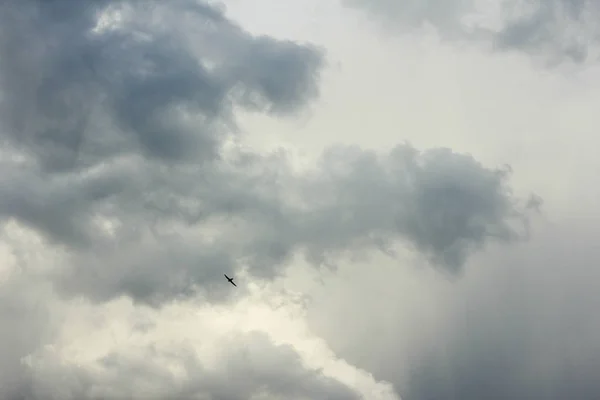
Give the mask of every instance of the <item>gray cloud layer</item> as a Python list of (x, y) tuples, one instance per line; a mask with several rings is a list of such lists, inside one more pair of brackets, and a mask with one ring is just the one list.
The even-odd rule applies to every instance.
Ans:
[[(327, 339), (336, 353), (353, 363), (372, 372), (376, 378), (393, 382), (398, 393), (406, 400), (546, 399), (557, 400), (567, 398), (590, 400), (600, 397), (600, 384), (597, 378), (600, 365), (600, 317), (596, 310), (600, 301), (598, 261), (600, 254), (595, 244), (598, 231), (596, 218), (585, 221), (564, 221), (560, 224), (538, 223), (534, 238), (527, 244), (480, 254), (472, 259), (464, 278), (451, 284), (434, 279), (429, 275), (387, 268), (374, 278), (368, 277), (374, 272), (344, 272), (344, 276), (356, 276), (352, 282), (345, 282), (342, 290), (329, 280), (319, 301), (311, 311), (314, 328)], [(371, 300), (351, 293), (378, 292)], [(373, 331), (378, 331), (378, 341), (371, 340)], [(336, 299), (336, 289), (346, 292)], [(382, 300), (388, 305), (382, 309)]]
[[(564, 253), (545, 248), (546, 255), (537, 255), (526, 264), (518, 263), (517, 268), (534, 270), (523, 273), (507, 266), (514, 274), (514, 278), (496, 280), (493, 284), (487, 283), (487, 293), (467, 297), (465, 310), (457, 310), (447, 338), (442, 339), (447, 352), (431, 352), (414, 364), (414, 372), (404, 390), (404, 399), (450, 399), (473, 400), (483, 397), (491, 399), (523, 399), (538, 398), (553, 399), (575, 398), (585, 400), (597, 399), (600, 394), (597, 372), (600, 367), (600, 342), (595, 334), (600, 328), (600, 321), (594, 310), (599, 298), (597, 294), (597, 274), (590, 260), (597, 260), (597, 254), (584, 253), (591, 259), (567, 260), (564, 254), (569, 253), (573, 247), (550, 242)], [(549, 253), (556, 259), (550, 262)], [(588, 277), (584, 283), (579, 277)]]
[(442, 339), (447, 349), (446, 354), (436, 353), (426, 354), (417, 365), (404, 399), (451, 399), (472, 400), (483, 397), (491, 399), (522, 399), (541, 398), (555, 400), (569, 398), (591, 400), (600, 397), (600, 383), (597, 378), (600, 367), (600, 340), (596, 333), (600, 328), (600, 318), (595, 310), (600, 300), (598, 289), (600, 274), (597, 266), (600, 255), (594, 243), (598, 230), (587, 223), (566, 224), (559, 231), (552, 225), (537, 233), (532, 245), (497, 256), (494, 261), (488, 261), (495, 271), (477, 283), (477, 290), (468, 290), (461, 305), (457, 304), (447, 327), (447, 337)]
[[(441, 148), (420, 152), (404, 144), (382, 155), (347, 146), (327, 150), (313, 172), (295, 173), (284, 156), (256, 154), (239, 148), (225, 150), (239, 132), (234, 114), (238, 107), (278, 116), (296, 113), (318, 95), (318, 74), (324, 62), (322, 51), (311, 46), (250, 35), (216, 9), (201, 2), (24, 0), (0, 3), (0, 138), (1, 144), (0, 217), (6, 228), (14, 221), (40, 234), (60, 261), (54, 263), (26, 258), (22, 272), (41, 271), (61, 294), (80, 295), (99, 302), (126, 295), (141, 303), (158, 305), (199, 292), (209, 300), (221, 300), (231, 293), (222, 282), (222, 272), (235, 274), (244, 268), (256, 278), (276, 277), (295, 252), (303, 252), (313, 263), (335, 262), (339, 256), (376, 249), (387, 251), (398, 240), (408, 243), (441, 268), (457, 273), (471, 253), (491, 240), (509, 241), (526, 235), (526, 209), (510, 191), (505, 171), (486, 168), (469, 156)], [(45, 375), (49, 370), (70, 381), (71, 393), (56, 391), (56, 397), (94, 398), (93, 386), (100, 396), (129, 395), (133, 387), (121, 379), (134, 372), (145, 385), (160, 383), (161, 390), (175, 386), (183, 398), (203, 394), (209, 398), (246, 398), (266, 385), (273, 396), (353, 399), (356, 395), (342, 384), (301, 368), (290, 349), (275, 348), (260, 338), (243, 339), (244, 348), (256, 346), (261, 357), (272, 349), (277, 359), (267, 366), (236, 358), (237, 352), (223, 357), (231, 363), (199, 385), (192, 372), (203, 370), (200, 361), (191, 359), (184, 367), (192, 376), (178, 383), (150, 361), (144, 351), (132, 358), (115, 355), (104, 360), (96, 369), (64, 370), (55, 359), (38, 360), (38, 373), (26, 378), (19, 360), (43, 344), (48, 328), (42, 317), (55, 318), (51, 311), (39, 314), (8, 280), (0, 288), (6, 308), (0, 309), (3, 326), (13, 321), (1, 345), (3, 379), (14, 395), (46, 398), (58, 377)], [(210, 387), (210, 382), (223, 382), (237, 372), (251, 374), (237, 386)], [(26, 242), (21, 251), (32, 249)]]
[[(197, 289), (205, 289), (214, 300), (224, 294), (208, 284), (221, 277), (223, 271), (237, 270), (243, 265), (254, 276), (269, 278), (277, 274), (294, 253), (303, 252), (314, 264), (335, 263), (336, 257), (367, 252), (371, 249), (389, 250), (397, 240), (405, 241), (430, 258), (433, 263), (454, 273), (459, 271), (467, 256), (490, 240), (509, 241), (522, 238), (526, 231), (527, 215), (506, 186), (506, 172), (486, 169), (470, 157), (442, 149), (421, 153), (408, 146), (399, 146), (384, 156), (356, 149), (340, 148), (328, 152), (315, 172), (300, 176), (285, 172), (280, 163), (273, 177), (265, 174), (261, 164), (256, 175), (239, 172), (214, 176), (197, 189), (192, 187), (195, 175), (173, 174), (171, 180), (142, 190), (136, 185), (129, 185), (116, 198), (118, 220), (130, 227), (148, 228), (145, 221), (152, 221), (153, 234), (120, 234), (116, 242), (94, 241), (92, 249), (76, 252), (72, 258), (73, 268), (62, 270), (59, 281), (62, 288), (72, 293), (84, 293), (98, 300), (106, 300), (125, 293), (137, 300), (156, 304), (177, 297), (190, 295)], [(166, 197), (158, 212), (135, 207), (140, 195)], [(177, 207), (188, 203), (197, 208), (187, 216)], [(213, 232), (196, 232), (205, 224), (214, 224)], [(170, 221), (184, 218), (186, 224), (169, 228)], [(173, 187), (174, 179), (181, 179), (181, 186)]]
[[(597, 21), (600, 16), (600, 5), (597, 1), (577, 0), (536, 0), (532, 1), (514, 0), (505, 0), (489, 3), (487, 9), (475, 0), (435, 0), (425, 1), (413, 0), (405, 1), (383, 0), (342, 0), (347, 6), (367, 9), (370, 13), (382, 17), (387, 25), (402, 31), (410, 31), (428, 24), (437, 29), (443, 39), (481, 42), (503, 51), (514, 50), (542, 57), (545, 62), (554, 63), (569, 60), (579, 63), (595, 57), (590, 55), (598, 46), (600, 38)], [(475, 18), (485, 17), (489, 20), (501, 21), (500, 24), (477, 23), (473, 26), (465, 21)]]
[[(200, 291), (216, 300), (226, 293), (211, 284), (225, 272), (234, 272), (245, 266), (253, 276), (272, 278), (295, 252), (302, 251), (315, 263), (327, 262), (350, 250), (385, 249), (397, 239), (406, 241), (439, 265), (457, 272), (469, 254), (490, 239), (505, 241), (520, 237), (526, 214), (508, 189), (505, 172), (487, 169), (470, 157), (442, 149), (420, 152), (401, 145), (384, 155), (353, 148), (336, 147), (325, 153), (315, 172), (294, 173), (284, 157), (261, 155), (240, 149), (223, 153), (224, 142), (236, 132), (234, 108), (245, 107), (278, 115), (293, 113), (317, 95), (317, 75), (323, 59), (320, 49), (248, 34), (216, 10), (206, 5), (187, 2), (90, 1), (71, 7), (67, 1), (45, 2), (27, 1), (2, 4), (2, 60), (0, 65), (2, 136), (8, 154), (2, 157), (3, 173), (0, 179), (0, 214), (5, 221), (16, 220), (43, 234), (50, 243), (69, 250), (68, 265), (53, 273), (61, 290), (103, 301), (125, 294), (139, 301), (156, 304)], [(101, 25), (97, 20), (109, 10), (114, 14)]]

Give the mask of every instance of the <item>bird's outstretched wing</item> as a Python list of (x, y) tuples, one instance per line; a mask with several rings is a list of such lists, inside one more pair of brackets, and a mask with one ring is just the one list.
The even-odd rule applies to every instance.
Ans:
[(230, 283), (234, 286), (237, 287), (237, 285), (233, 282), (233, 278), (228, 277), (225, 273), (224, 275), (228, 281)]

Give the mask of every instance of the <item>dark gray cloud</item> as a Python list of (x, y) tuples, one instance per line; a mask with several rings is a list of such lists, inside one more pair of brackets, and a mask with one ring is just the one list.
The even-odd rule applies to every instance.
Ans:
[[(44, 232), (53, 240), (71, 245), (89, 245), (98, 235), (90, 220), (93, 214), (108, 216), (112, 213), (134, 212), (159, 199), (153, 198), (152, 186), (168, 184), (176, 164), (189, 162), (188, 181), (171, 183), (189, 187), (191, 182), (200, 183), (209, 172), (202, 166), (218, 158), (223, 138), (235, 131), (232, 109), (237, 104), (250, 104), (255, 108), (291, 112), (317, 93), (316, 75), (322, 56), (319, 50), (273, 39), (252, 37), (212, 7), (188, 1), (164, 2), (85, 1), (75, 5), (70, 1), (36, 2), (5, 2), (2, 6), (2, 60), (0, 65), (2, 132), (3, 143), (13, 154), (12, 159), (4, 159), (2, 190), (4, 199), (0, 212), (5, 218), (14, 217)], [(121, 23), (116, 27), (93, 34), (100, 13), (110, 6), (120, 11)], [(205, 40), (195, 42), (181, 31), (167, 26), (181, 26), (194, 25), (194, 38), (200, 36)], [(124, 211), (121, 204), (109, 204), (119, 195), (139, 203)], [(218, 50), (202, 48), (209, 40)], [(164, 188), (165, 197), (171, 188)]]
[(600, 394), (600, 384), (596, 378), (600, 365), (600, 341), (595, 333), (600, 329), (600, 319), (594, 311), (599, 300), (597, 261), (600, 255), (591, 241), (577, 232), (570, 238), (565, 237), (561, 234), (543, 234), (544, 243), (533, 251), (514, 253), (510, 256), (499, 256), (493, 266), (509, 270), (483, 283), (485, 289), (466, 296), (464, 308), (456, 310), (447, 338), (443, 338), (447, 353), (432, 352), (413, 365), (414, 374), (410, 377), (403, 399), (454, 399), (469, 400), (483, 397), (493, 399), (519, 399), (542, 398), (556, 400), (568, 397), (586, 400), (596, 399)]
[[(133, 213), (122, 216), (128, 226), (144, 226), (143, 220), (156, 219), (155, 231), (150, 235), (121, 235), (117, 244), (98, 242), (93, 252), (85, 251), (74, 255), (73, 267), (62, 271), (59, 280), (61, 287), (72, 293), (82, 292), (98, 300), (106, 300), (125, 293), (140, 301), (156, 304), (181, 296), (187, 297), (201, 289), (215, 301), (226, 293), (210, 283), (221, 278), (223, 272), (245, 267), (250, 274), (262, 278), (270, 278), (280, 273), (292, 255), (302, 252), (313, 263), (334, 265), (339, 257), (368, 254), (372, 250), (390, 251), (398, 241), (406, 243), (422, 253), (441, 269), (453, 273), (459, 272), (467, 257), (490, 241), (510, 242), (524, 238), (527, 233), (527, 203), (517, 201), (507, 184), (508, 173), (504, 170), (487, 169), (469, 156), (455, 153), (447, 149), (435, 149), (422, 152), (404, 144), (395, 148), (385, 155), (350, 147), (338, 147), (327, 152), (314, 172), (300, 175), (291, 173), (280, 159), (274, 159), (273, 170), (264, 167), (271, 164), (262, 157), (246, 163), (246, 173), (232, 173), (199, 189), (188, 189), (183, 184), (188, 181), (183, 174), (174, 175), (171, 184), (182, 178), (181, 190), (190, 190), (189, 194), (174, 189), (175, 185), (155, 185), (162, 192), (141, 191), (149, 196), (157, 195), (157, 202), (165, 189), (173, 196), (171, 202), (164, 200), (162, 209), (153, 214), (144, 210), (137, 219), (135, 207), (125, 201), (119, 205)], [(186, 217), (202, 223), (169, 230), (169, 221), (179, 216), (178, 203), (197, 204), (198, 209)], [(212, 231), (203, 230), (207, 225), (213, 226)]]
[(328, 150), (313, 173), (294, 173), (284, 155), (263, 155), (223, 145), (238, 134), (234, 109), (243, 107), (280, 116), (295, 113), (318, 95), (318, 73), (324, 58), (319, 48), (250, 35), (214, 7), (194, 2), (89, 1), (76, 4), (60, 0), (11, 2), (0, 5), (0, 94), (1, 137), (4, 145), (0, 183), (0, 216), (5, 221), (15, 220), (41, 233), (54, 248), (68, 250), (64, 266), (49, 273), (63, 293), (82, 294), (100, 302), (125, 294), (143, 303), (156, 304), (201, 292), (211, 300), (222, 299), (228, 292), (219, 285), (223, 272), (236, 273), (244, 268), (254, 277), (273, 278), (293, 255), (302, 251), (313, 263), (334, 263), (338, 257), (377, 248), (386, 251), (398, 240), (404, 240), (442, 268), (457, 272), (470, 254), (490, 240), (508, 241), (522, 237), (526, 214), (508, 188), (506, 172), (486, 168), (470, 157), (439, 148), (422, 153), (408, 146), (398, 146), (385, 155), (342, 146)]
[[(218, 164), (224, 140), (236, 132), (233, 108), (244, 107), (279, 115), (293, 113), (317, 95), (318, 72), (323, 60), (322, 51), (311, 46), (250, 35), (212, 6), (192, 1), (90, 1), (78, 2), (50, 1), (4, 2), (0, 7), (0, 95), (1, 137), (3, 146), (0, 214), (5, 221), (15, 219), (42, 233), (52, 244), (65, 245), (75, 251), (103, 252), (107, 246), (121, 246), (160, 224), (165, 225), (175, 221), (196, 222), (211, 215), (246, 206), (233, 197), (251, 183), (248, 177), (228, 177), (227, 164)], [(100, 220), (113, 222), (114, 232), (110, 234), (98, 224)]]
[(489, 240), (508, 241), (522, 237), (525, 231), (527, 216), (507, 185), (508, 169), (487, 169), (469, 155), (456, 153), (444, 147), (420, 151), (408, 145), (398, 145), (386, 154), (378, 154), (352, 147), (339, 147), (331, 149), (324, 155), (317, 177), (307, 180), (307, 199), (316, 199), (314, 210), (303, 219), (308, 235), (315, 243), (309, 243), (309, 252), (319, 255), (320, 248), (351, 248), (361, 251), (365, 245), (377, 246), (382, 249), (388, 249), (394, 239), (403, 238), (438, 265), (456, 271), (463, 265), (468, 255)]
[[(202, 3), (181, 0), (167, 3), (155, 1), (84, 1), (75, 5), (69, 0), (46, 1), (21, 1), (2, 4), (2, 32), (0, 78), (2, 85), (2, 118), (5, 133), (16, 146), (34, 152), (43, 168), (65, 168), (69, 165), (87, 166), (136, 149), (149, 156), (178, 162), (189, 157), (211, 159), (217, 156), (221, 138), (233, 126), (232, 107), (239, 103), (263, 110), (292, 111), (317, 94), (316, 73), (323, 57), (319, 50), (265, 37), (252, 37), (215, 9)], [(120, 21), (98, 30), (98, 20), (102, 12), (109, 12)]]
[[(585, 0), (537, 0), (533, 1), (515, 0), (504, 0), (494, 4), (494, 9), (482, 7), (483, 3), (470, 0), (428, 1), (406, 1), (398, 2), (390, 0), (343, 0), (347, 6), (364, 8), (372, 14), (383, 18), (385, 24), (393, 29), (406, 32), (422, 27), (426, 24), (434, 27), (439, 33), (442, 39), (479, 42), (498, 50), (522, 52), (538, 56), (547, 63), (555, 63), (568, 60), (578, 63), (589, 59), (596, 60), (593, 51), (597, 50), (600, 37), (598, 33), (598, 18), (600, 14), (600, 6), (598, 2)], [(502, 22), (497, 26), (477, 24), (473, 25), (465, 21), (481, 16), (491, 17)]]

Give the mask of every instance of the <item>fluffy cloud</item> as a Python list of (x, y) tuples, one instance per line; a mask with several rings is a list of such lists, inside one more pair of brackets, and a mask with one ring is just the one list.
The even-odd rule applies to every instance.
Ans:
[(299, 307), (272, 289), (253, 286), (250, 295), (227, 307), (213, 307), (206, 304), (173, 304), (160, 310), (136, 306), (126, 299), (120, 299), (99, 305), (82, 302), (64, 302), (40, 286), (22, 293), (8, 292), (7, 288), (24, 289), (19, 274), (13, 274), (2, 288), (3, 307), (0, 311), (4, 321), (12, 321), (2, 331), (0, 395), (4, 398), (51, 399), (166, 399), (170, 398), (187, 399), (310, 399), (314, 398), (396, 400), (396, 396), (388, 383), (375, 381), (368, 373), (348, 364), (334, 355), (322, 340), (315, 337), (302, 325)]
[(582, 0), (537, 0), (533, 1), (507, 0), (486, 3), (472, 0), (426, 1), (415, 0), (398, 2), (391, 0), (342, 0), (347, 6), (364, 8), (374, 15), (382, 16), (388, 26), (405, 31), (413, 30), (427, 24), (433, 26), (444, 39), (480, 42), (499, 50), (514, 50), (540, 56), (546, 62), (555, 63), (569, 59), (575, 62), (583, 62), (590, 58), (594, 59), (599, 38), (597, 21), (600, 14), (600, 8), (597, 2)]

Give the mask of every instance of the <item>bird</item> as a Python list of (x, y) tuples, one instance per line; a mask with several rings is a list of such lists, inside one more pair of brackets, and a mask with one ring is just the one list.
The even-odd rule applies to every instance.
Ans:
[(233, 282), (233, 278), (228, 277), (225, 273), (224, 275), (226, 278), (232, 285), (237, 287), (237, 285)]

